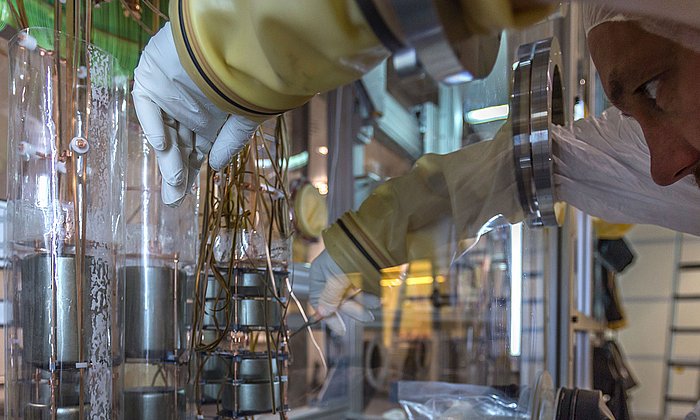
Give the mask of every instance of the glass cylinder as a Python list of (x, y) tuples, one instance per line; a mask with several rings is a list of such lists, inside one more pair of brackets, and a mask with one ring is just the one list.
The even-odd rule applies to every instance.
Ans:
[(217, 266), (238, 268), (249, 271), (265, 271), (269, 269), (282, 274), (287, 271), (291, 255), (291, 242), (290, 212), (288, 204), (287, 155), (286, 147), (279, 144), (284, 141), (276, 138), (283, 136), (281, 129), (268, 122), (250, 141), (249, 145), (238, 154), (230, 167), (212, 175), (210, 185), (210, 198), (217, 203), (227, 206), (218, 220), (219, 224), (212, 233), (212, 256)]
[(115, 61), (110, 55), (92, 45), (46, 29), (27, 29), (18, 33), (10, 42), (9, 53), (10, 66), (8, 174), (8, 222), (12, 275), (5, 287), (9, 303), (6, 331), (6, 385), (5, 418), (45, 419), (120, 418), (121, 375), (123, 355), (121, 346), (122, 290), (117, 274), (119, 247), (123, 242), (122, 214), (124, 143), (120, 139), (126, 86)]
[(128, 157), (126, 184), (125, 215), (126, 232), (125, 265), (122, 271), (125, 281), (125, 378), (124, 391), (125, 419), (183, 419), (186, 404), (185, 391), (187, 360), (186, 353), (191, 315), (188, 304), (192, 299), (193, 276), (195, 271), (197, 242), (198, 183), (194, 184), (190, 192), (177, 207), (166, 206), (161, 199), (162, 180), (154, 151), (149, 145), (134, 112), (129, 112)]
[(287, 283), (290, 254), (290, 215), (287, 203), (286, 156), (283, 122), (279, 120), (277, 126), (258, 131), (249, 144), (224, 171), (208, 174), (203, 240), (206, 245), (200, 255), (200, 269), (194, 309), (195, 354), (191, 392), (195, 414), (199, 418), (236, 418), (286, 410), (287, 378), (286, 314), (288, 302)]

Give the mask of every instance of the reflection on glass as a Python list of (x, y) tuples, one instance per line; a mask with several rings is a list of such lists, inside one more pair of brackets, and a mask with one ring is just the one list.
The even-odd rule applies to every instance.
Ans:
[(163, 418), (173, 419), (183, 417), (185, 412), (185, 383), (187, 379), (187, 358), (185, 353), (188, 345), (191, 301), (196, 259), (198, 194), (197, 183), (177, 208), (165, 206), (161, 198), (161, 178), (155, 155), (137, 121), (135, 113), (131, 112), (128, 127), (128, 161), (126, 172), (125, 222), (126, 226), (125, 265), (121, 271), (125, 284), (125, 367), (124, 392), (125, 418), (136, 419)]
[[(383, 414), (393, 410), (428, 410), (436, 416), (457, 413), (472, 413), (466, 418), (510, 417), (529, 418), (539, 404), (533, 397), (546, 367), (545, 334), (547, 275), (546, 231), (508, 225), (502, 218), (495, 218), (482, 231), (483, 235), (445, 270), (427, 261), (414, 261), (405, 265), (384, 270), (380, 283), (382, 307), (374, 312), (375, 321), (363, 324), (347, 319), (349, 333), (344, 337), (327, 336), (324, 347), (330, 368), (327, 376), (321, 375), (316, 362), (306, 366), (306, 378), (291, 364), (290, 383), (306, 380), (308, 394), (305, 403), (320, 410), (338, 407), (366, 416)], [(323, 338), (322, 330), (317, 330), (317, 337)]]

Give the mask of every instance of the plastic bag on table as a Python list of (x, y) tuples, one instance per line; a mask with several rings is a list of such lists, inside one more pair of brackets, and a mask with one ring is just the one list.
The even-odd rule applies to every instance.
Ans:
[(528, 417), (520, 408), (518, 402), (495, 388), (468, 384), (458, 384), (439, 382), (400, 381), (395, 384), (396, 398), (404, 410), (408, 420), (437, 420), (498, 419), (523, 419)]

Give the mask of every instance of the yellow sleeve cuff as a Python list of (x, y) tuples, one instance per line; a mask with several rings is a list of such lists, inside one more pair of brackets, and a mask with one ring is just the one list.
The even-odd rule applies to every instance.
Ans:
[(171, 0), (170, 15), (178, 55), (188, 74), (217, 107), (227, 112), (265, 119), (302, 105), (317, 93), (337, 88), (354, 80), (386, 58), (387, 53), (365, 21), (354, 0), (313, 0), (277, 1), (241, 0), (231, 1), (209, 0)]
[(380, 294), (379, 281), (381, 277), (380, 269), (395, 265), (386, 254), (381, 252), (363, 232), (361, 226), (356, 222), (352, 212), (347, 212), (335, 223), (323, 233), (323, 237), (326, 250), (351, 281), (354, 286), (368, 292), (378, 295)]
[(469, 29), (474, 33), (489, 34), (500, 32), (501, 30), (513, 28), (521, 28), (535, 23), (545, 18), (556, 9), (556, 5), (543, 5), (533, 6), (525, 10), (514, 11), (510, 0), (461, 0), (464, 21)]

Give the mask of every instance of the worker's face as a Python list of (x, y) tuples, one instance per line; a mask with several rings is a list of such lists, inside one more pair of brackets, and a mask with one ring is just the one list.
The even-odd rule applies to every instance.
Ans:
[(658, 185), (669, 185), (692, 173), (700, 182), (700, 54), (693, 52), (670, 40), (648, 33), (632, 22), (608, 22), (594, 28), (589, 32), (588, 42), (592, 57), (600, 74), (604, 89), (613, 104), (623, 112), (637, 120), (641, 126), (651, 155), (651, 176)]

